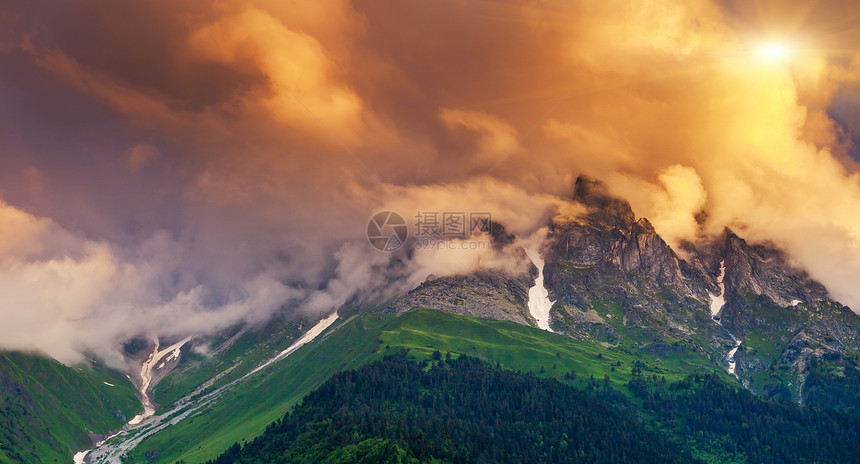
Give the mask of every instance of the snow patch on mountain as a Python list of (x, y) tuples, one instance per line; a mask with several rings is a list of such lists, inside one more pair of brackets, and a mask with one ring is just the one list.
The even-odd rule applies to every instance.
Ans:
[(148, 358), (142, 365), (140, 374), (141, 380), (140, 390), (144, 411), (140, 414), (135, 416), (129, 423), (129, 425), (136, 425), (155, 413), (155, 406), (151, 401), (148, 393), (152, 380), (152, 373), (153, 367), (169, 354), (171, 354), (165, 361), (179, 358), (181, 347), (191, 339), (190, 336), (185, 339), (172, 345), (164, 350), (159, 350), (159, 344), (156, 340), (155, 348)]
[(737, 340), (734, 348), (729, 351), (726, 358), (728, 362), (728, 372), (736, 377), (737, 377), (736, 368), (736, 364), (735, 355), (737, 351), (742, 343), (742, 340)]
[(711, 317), (716, 320), (721, 310), (726, 303), (725, 294), (725, 285), (724, 280), (726, 271), (725, 262), (724, 260), (720, 262), (720, 273), (717, 282), (720, 290), (719, 294), (716, 295), (709, 293), (710, 299), (710, 309)]
[(83, 464), (87, 454), (89, 454), (90, 450), (87, 450), (76, 453), (73, 458), (73, 463), (76, 464)]
[(538, 328), (552, 332), (549, 323), (550, 311), (554, 302), (549, 299), (549, 293), (544, 284), (544, 277), (543, 272), (545, 261), (536, 250), (531, 248), (525, 248), (526, 253), (532, 262), (538, 268), (538, 275), (535, 281), (535, 285), (529, 289), (529, 294), (528, 307), (531, 314), (537, 322)]
[(338, 319), (338, 314), (336, 312), (319, 322), (294, 343), (289, 347), (251, 371), (244, 376), (245, 377), (252, 375), (270, 365), (288, 356), (293, 352), (302, 346), (312, 341), (330, 326)]

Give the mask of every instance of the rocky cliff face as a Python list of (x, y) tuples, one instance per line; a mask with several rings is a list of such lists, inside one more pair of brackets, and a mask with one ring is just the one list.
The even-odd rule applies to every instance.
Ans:
[[(832, 300), (823, 286), (809, 277), (806, 272), (791, 265), (785, 253), (773, 245), (765, 244), (752, 245), (728, 230), (711, 247), (725, 264), (725, 304), (718, 318), (741, 342), (741, 348), (736, 356), (738, 375), (754, 390), (781, 398), (792, 398), (801, 402), (807, 401), (808, 393), (804, 386), (809, 375), (819, 376), (827, 372), (816, 372), (815, 368), (828, 364), (832, 374), (844, 375), (845, 363), (855, 359), (854, 355), (860, 346), (860, 318), (848, 308)], [(842, 396), (850, 392), (834, 393)]]
[[(729, 230), (712, 239), (686, 245), (681, 257), (660, 237), (646, 218), (636, 218), (628, 202), (611, 196), (599, 181), (582, 177), (577, 180), (573, 201), (585, 206), (587, 212), (579, 218), (553, 221), (542, 254), (545, 260), (544, 275), (550, 299), (556, 302), (551, 311), (551, 326), (554, 331), (655, 352), (671, 346), (700, 352), (717, 364), (731, 370), (743, 384), (755, 392), (770, 397), (817, 404), (857, 397), (860, 401), (860, 357), (860, 317), (830, 298), (825, 288), (792, 264), (784, 252), (772, 244), (750, 244)], [(468, 276), (446, 277), (426, 282), (388, 307), (387, 311), (405, 311), (418, 305), (535, 326), (527, 308), (528, 290), (533, 283), (534, 267), (514, 276), (487, 270)], [(499, 233), (508, 245), (514, 239), (507, 233)]]
[(573, 201), (581, 204), (587, 208), (587, 214), (574, 220), (552, 223), (546, 249), (547, 261), (570, 263), (580, 268), (590, 268), (602, 277), (635, 275), (644, 284), (651, 286), (673, 286), (682, 294), (704, 296), (706, 287), (697, 286), (700, 282), (690, 279), (682, 270), (682, 263), (674, 252), (657, 233), (646, 217), (636, 220), (628, 202), (610, 196), (602, 184), (592, 179), (581, 177), (577, 180)]
[(431, 276), (416, 288), (383, 307), (379, 312), (388, 313), (404, 312), (417, 307), (423, 307), (447, 311), (463, 315), (515, 322), (524, 325), (534, 326), (538, 324), (529, 312), (528, 305), (529, 288), (533, 285), (538, 270), (526, 264), (530, 261), (523, 249), (512, 245), (516, 243), (516, 237), (508, 232), (501, 223), (492, 223), (489, 232), (493, 248), (499, 251), (506, 248), (518, 261), (523, 263), (523, 269), (519, 272), (512, 273), (486, 269), (479, 270), (469, 275), (445, 276), (441, 277)]
[(721, 359), (734, 343), (731, 332), (711, 319), (708, 307), (709, 293), (718, 292), (716, 278), (709, 275), (706, 264), (698, 257), (690, 263), (681, 259), (656, 232), (646, 218), (636, 219), (628, 202), (610, 196), (601, 182), (581, 177), (577, 180), (573, 201), (586, 207), (587, 213), (579, 218), (552, 222), (544, 251), (547, 263), (545, 273), (551, 298), (557, 301), (553, 313), (555, 329), (576, 337), (587, 336), (611, 343), (628, 343), (639, 348), (655, 349), (662, 344), (679, 342), (706, 355), (718, 363), (728, 363)]
[(498, 271), (484, 270), (467, 275), (430, 278), (414, 290), (399, 298), (382, 310), (382, 312), (404, 312), (417, 307), (423, 307), (447, 311), (463, 315), (510, 321), (525, 325), (536, 326), (536, 322), (530, 314), (527, 306), (528, 300), (528, 290), (533, 284), (529, 274), (525, 272), (515, 277)]

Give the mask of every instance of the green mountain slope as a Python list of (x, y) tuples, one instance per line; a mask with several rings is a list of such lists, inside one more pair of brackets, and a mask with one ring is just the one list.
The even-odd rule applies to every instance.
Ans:
[(283, 350), (292, 344), (308, 326), (312, 326), (315, 321), (299, 314), (284, 313), (276, 314), (265, 326), (252, 330), (241, 327), (235, 327), (207, 341), (207, 345), (213, 351), (206, 353), (185, 350), (179, 363), (172, 373), (158, 382), (152, 389), (151, 396), (157, 404), (168, 405), (191, 393), (203, 383), (209, 381), (217, 376), (217, 380), (211, 383), (211, 387), (216, 388), (243, 376), (274, 353)]
[(217, 402), (194, 415), (146, 439), (129, 454), (132, 462), (173, 462), (182, 459), (188, 462), (200, 462), (214, 457), (236, 441), (251, 439), (262, 432), (269, 423), (281, 416), (305, 395), (342, 369), (357, 367), (373, 359), (378, 345), (378, 336), (389, 319), (375, 314), (349, 320), (331, 328), (313, 343), (301, 348), (291, 355), (257, 374), (229, 388)]
[(29, 463), (70, 462), (72, 454), (93, 445), (89, 433), (102, 434), (120, 427), (139, 407), (135, 387), (120, 373), (97, 365), (85, 367), (68, 367), (45, 357), (15, 352), (1, 352), (0, 357), (0, 463)]
[(435, 351), (472, 355), (510, 369), (563, 380), (584, 387), (592, 376), (602, 382), (606, 378), (619, 389), (631, 379), (634, 367), (671, 380), (680, 380), (691, 372), (718, 372), (729, 383), (735, 379), (721, 372), (720, 368), (694, 352), (687, 352), (676, 346), (669, 357), (662, 353), (652, 354), (626, 346), (605, 346), (596, 342), (578, 340), (510, 322), (474, 318), (428, 309), (417, 309), (400, 315), (365, 313), (331, 328), (313, 343), (302, 348), (278, 363), (234, 386), (213, 406), (144, 440), (130, 455), (134, 462), (173, 462), (182, 459), (189, 463), (200, 462), (215, 457), (233, 443), (251, 439), (263, 432), (268, 424), (279, 418), (307, 394), (340, 370), (358, 367), (404, 349), (410, 349), (410, 358), (417, 360), (429, 359)]

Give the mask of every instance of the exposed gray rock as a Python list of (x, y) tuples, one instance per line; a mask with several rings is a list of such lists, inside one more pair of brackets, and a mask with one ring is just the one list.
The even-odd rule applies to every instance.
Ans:
[(536, 325), (534, 318), (530, 315), (527, 307), (528, 289), (534, 284), (528, 273), (523, 273), (517, 276), (511, 276), (501, 272), (486, 270), (467, 275), (449, 276), (425, 281), (420, 286), (399, 298), (380, 311), (387, 313), (395, 313), (404, 312), (417, 307), (422, 307), (447, 311), (463, 315), (509, 321), (532, 326)]

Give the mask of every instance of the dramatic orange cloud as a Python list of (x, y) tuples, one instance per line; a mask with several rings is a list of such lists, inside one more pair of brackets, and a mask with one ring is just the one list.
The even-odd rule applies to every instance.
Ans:
[[(860, 9), (850, 2), (833, 0), (792, 2), (723, 0), (441, 1), (148, 1), (71, 0), (58, 5), (22, 5), (0, 20), (6, 26), (0, 37), (0, 102), (20, 117), (0, 117), (0, 145), (10, 154), (0, 164), (10, 186), (1, 190), (12, 208), (0, 232), (27, 245), (0, 248), (0, 259), (24, 265), (89, 266), (93, 284), (92, 314), (146, 313), (148, 334), (178, 333), (176, 319), (195, 321), (208, 310), (220, 311), (207, 330), (245, 318), (258, 320), (278, 308), (276, 297), (301, 301), (320, 312), (379, 288), (388, 279), (402, 283), (398, 291), (423, 278), (421, 272), (463, 272), (480, 252), (458, 260), (449, 255), (379, 256), (362, 242), (368, 217), (387, 207), (409, 216), (423, 210), (489, 211), (517, 235), (535, 237), (553, 214), (576, 215), (566, 200), (579, 173), (601, 178), (674, 245), (732, 227), (751, 239), (776, 241), (842, 300), (860, 310), (860, 295), (852, 280), (860, 269), (860, 187), (853, 140), (860, 127), (860, 29), (854, 26)], [(31, 167), (41, 175), (39, 201), (14, 184)], [(482, 262), (510, 266), (507, 257), (485, 254)], [(118, 329), (99, 342), (115, 343), (128, 334)], [(52, 255), (19, 257), (20, 250), (50, 250)], [(68, 338), (66, 351), (95, 348)], [(121, 278), (131, 282), (119, 291), (106, 289)], [(60, 258), (65, 248), (74, 249), (69, 262)], [(123, 294), (136, 304), (122, 306)]]

